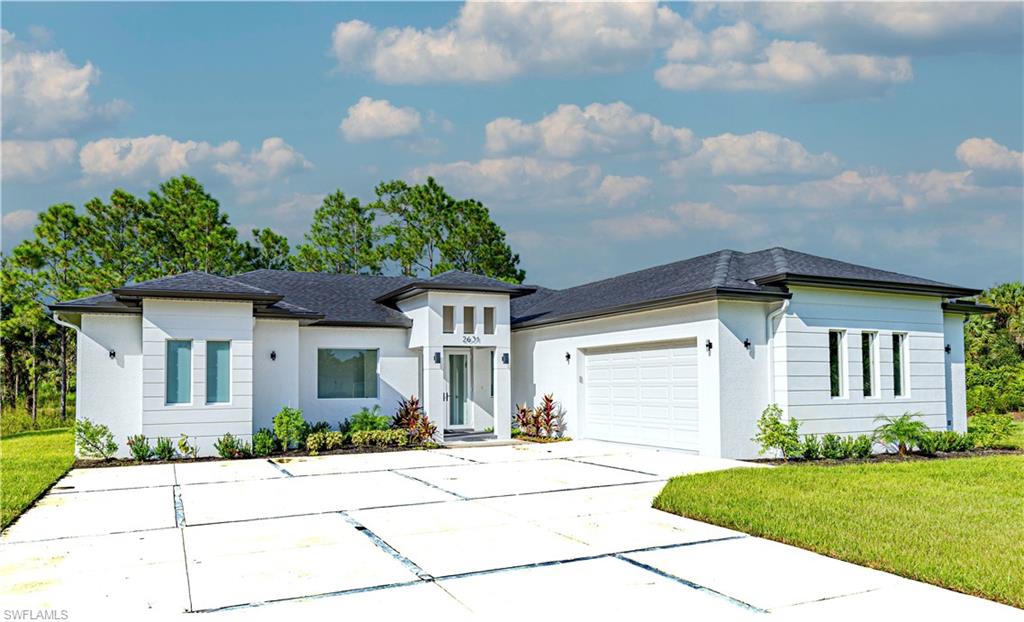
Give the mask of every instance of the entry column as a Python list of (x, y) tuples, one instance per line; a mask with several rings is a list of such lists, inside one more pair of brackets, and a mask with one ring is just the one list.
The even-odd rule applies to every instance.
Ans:
[(512, 405), (511, 400), (511, 367), (510, 352), (508, 348), (497, 347), (495, 351), (494, 376), (494, 402), (493, 406), (494, 420), (494, 432), (498, 439), (511, 439), (511, 434)]
[(445, 424), (447, 417), (447, 404), (444, 399), (445, 385), (442, 361), (444, 354), (442, 347), (423, 346), (423, 406), (428, 417), (437, 429), (436, 442), (442, 442)]

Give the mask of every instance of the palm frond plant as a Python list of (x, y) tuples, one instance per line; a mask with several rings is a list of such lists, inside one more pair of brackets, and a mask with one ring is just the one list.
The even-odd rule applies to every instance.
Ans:
[(929, 433), (929, 427), (920, 419), (921, 413), (906, 412), (897, 417), (883, 415), (876, 417), (875, 422), (883, 422), (875, 430), (875, 437), (885, 445), (895, 448), (902, 457), (919, 444), (921, 438)]

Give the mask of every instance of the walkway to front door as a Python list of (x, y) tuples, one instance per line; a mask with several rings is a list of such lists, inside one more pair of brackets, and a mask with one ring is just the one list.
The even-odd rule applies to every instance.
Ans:
[(372, 619), (381, 616), (454, 620), (535, 617), (543, 619), (662, 619), (671, 611), (693, 620), (781, 619), (822, 620), (885, 618), (987, 620), (1020, 619), (1017, 610), (652, 509), (651, 500), (671, 475), (750, 465), (671, 452), (588, 440), (544, 445), (529, 444), (286, 459), (183, 463), (73, 470), (0, 538), (0, 599), (7, 610), (66, 610), (69, 620)]

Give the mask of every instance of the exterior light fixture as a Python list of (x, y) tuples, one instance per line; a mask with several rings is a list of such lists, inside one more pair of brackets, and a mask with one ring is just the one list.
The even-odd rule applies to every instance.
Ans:
[(705, 346), (708, 353), (709, 355), (713, 349), (713, 345), (711, 340), (707, 338)]
[(272, 361), (276, 361), (277, 356), (276, 351), (274, 351), (272, 350), (270, 354), (270, 358)]
[(951, 352), (951, 346), (950, 344), (946, 344), (944, 350), (946, 354), (950, 354)]
[(746, 338), (743, 343), (744, 347), (749, 350), (751, 347), (751, 341), (747, 338)]
[(116, 357), (116, 352), (114, 349), (110, 349), (108, 352), (109, 358), (111, 359), (115, 359)]
[(435, 364), (440, 364), (441, 362), (441, 353), (439, 352), (435, 352), (433, 356), (433, 360)]
[(567, 364), (570, 362), (571, 358), (571, 356), (569, 352), (566, 352), (565, 355), (565, 360)]

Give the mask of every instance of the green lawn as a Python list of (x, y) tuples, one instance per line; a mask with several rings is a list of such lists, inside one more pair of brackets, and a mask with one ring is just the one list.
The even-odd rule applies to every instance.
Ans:
[(796, 465), (767, 469), (738, 469), (673, 478), (653, 501), (656, 508), (816, 551), (833, 557), (1024, 608), (1024, 455), (999, 456), (937, 460), (856, 464), (837, 466)]
[(6, 527), (19, 515), (46, 489), (69, 470), (74, 460), (74, 436), (71, 428), (18, 433), (0, 439), (0, 509), (2, 513), (2, 527)]

